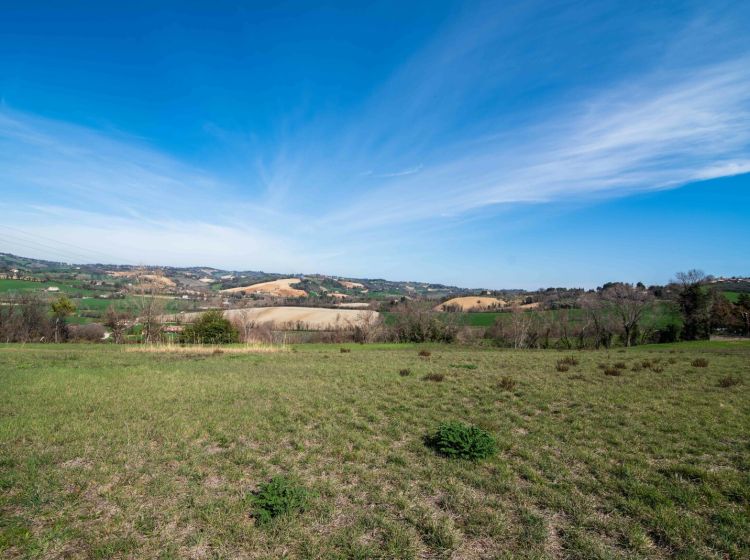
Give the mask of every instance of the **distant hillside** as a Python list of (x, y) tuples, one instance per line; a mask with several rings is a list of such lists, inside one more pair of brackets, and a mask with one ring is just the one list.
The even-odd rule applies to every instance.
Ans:
[(76, 264), (41, 260), (4, 253), (0, 253), (0, 275), (18, 277), (29, 276), (40, 279), (56, 279), (61, 275), (66, 278), (84, 281), (110, 281), (118, 286), (147, 281), (151, 283), (160, 282), (164, 288), (178, 293), (185, 290), (218, 292), (292, 278), (299, 278), (300, 282), (295, 287), (313, 297), (329, 296), (341, 299), (355, 298), (374, 299), (419, 297), (439, 300), (450, 295), (472, 294), (480, 291), (433, 283), (360, 278), (346, 278), (329, 275), (301, 273), (278, 273), (252, 270), (234, 271), (205, 267), (138, 266), (102, 263)]

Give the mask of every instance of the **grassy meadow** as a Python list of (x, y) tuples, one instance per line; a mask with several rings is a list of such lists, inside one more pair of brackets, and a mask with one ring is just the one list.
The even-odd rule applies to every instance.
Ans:
[[(343, 353), (338, 346), (302, 345), (271, 353), (143, 353), (112, 345), (0, 345), (0, 558), (469, 558), (750, 558), (750, 344), (725, 342), (650, 346), (624, 350), (571, 352), (480, 349), (457, 346), (349, 345)], [(500, 451), (493, 457), (477, 463), (441, 457), (422, 442), (441, 421), (454, 419), (480, 426), (496, 436)], [(251, 493), (278, 473), (290, 476), (312, 492), (306, 511), (259, 526), (251, 515)], [(572, 356), (567, 371), (558, 371), (557, 361)], [(431, 373), (445, 374), (441, 382), (423, 379)], [(708, 367), (691, 365), (703, 357)]]

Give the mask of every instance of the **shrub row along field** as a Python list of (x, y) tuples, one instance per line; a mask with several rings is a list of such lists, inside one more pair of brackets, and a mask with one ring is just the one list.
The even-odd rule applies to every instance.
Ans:
[(746, 343), (684, 343), (606, 352), (517, 351), (446, 346), (378, 345), (338, 347), (307, 345), (270, 353), (137, 353), (114, 345), (0, 346), (0, 558), (27, 558), (750, 558), (750, 399), (750, 346)]

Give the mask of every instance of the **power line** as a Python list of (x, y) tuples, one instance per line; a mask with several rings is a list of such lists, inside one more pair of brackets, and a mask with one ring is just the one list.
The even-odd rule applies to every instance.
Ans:
[(76, 254), (90, 258), (91, 255), (98, 254), (100, 259), (102, 257), (109, 259), (112, 257), (111, 256), (103, 252), (92, 249), (80, 247), (80, 246), (56, 239), (49, 238), (37, 233), (33, 233), (19, 228), (0, 224), (0, 227), (18, 232), (29, 237), (39, 238), (57, 245), (64, 245), (77, 250), (72, 254)]
[[(81, 247), (64, 241), (56, 240), (34, 233), (28, 232), (19, 228), (4, 225), (0, 225), (1, 228), (18, 232), (26, 236), (26, 238), (15, 234), (4, 233), (2, 237), (5, 237), (14, 243), (36, 251), (43, 250), (50, 250), (71, 262), (98, 262), (105, 263), (112, 260), (112, 256), (96, 250)], [(135, 265), (126, 261), (125, 264)], [(45, 242), (40, 241), (36, 239), (44, 240)], [(73, 250), (69, 249), (70, 246)]]

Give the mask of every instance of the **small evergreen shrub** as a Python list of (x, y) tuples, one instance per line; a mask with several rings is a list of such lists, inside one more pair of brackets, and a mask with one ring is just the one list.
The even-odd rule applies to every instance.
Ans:
[(410, 369), (406, 368), (399, 370), (399, 375), (403, 377), (409, 376), (411, 373)]
[(703, 358), (697, 358), (690, 363), (694, 367), (708, 367), (709, 363), (707, 359)]
[(427, 438), (427, 444), (439, 453), (448, 457), (466, 459), (474, 461), (489, 457), (497, 452), (497, 443), (490, 433), (478, 427), (464, 424), (457, 421), (441, 423), (436, 432)]
[(604, 370), (604, 374), (610, 376), (619, 376), (622, 374), (622, 370), (615, 367), (613, 367), (607, 366)]
[(210, 310), (205, 312), (197, 319), (195, 323), (185, 326), (179, 338), (180, 342), (191, 344), (220, 344), (235, 343), (239, 341), (239, 333), (235, 326), (223, 316), (222, 310)]
[(422, 380), (428, 381), (441, 382), (444, 380), (445, 376), (444, 374), (438, 373), (431, 373), (424, 376)]
[(262, 485), (257, 492), (251, 495), (252, 515), (260, 525), (266, 524), (279, 516), (302, 512), (306, 508), (310, 495), (308, 491), (284, 476), (276, 476), (267, 483)]
[(344, 348), (340, 348), (340, 353), (350, 353), (351, 351), (350, 349)]
[(422, 350), (417, 354), (421, 357), (429, 357), (431, 356), (431, 352), (427, 350)]

